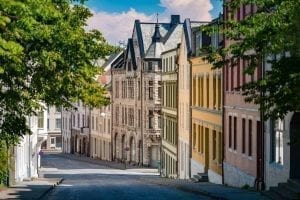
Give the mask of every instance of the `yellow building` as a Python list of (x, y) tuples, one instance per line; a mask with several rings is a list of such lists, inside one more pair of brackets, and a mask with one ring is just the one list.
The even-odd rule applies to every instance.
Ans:
[(207, 174), (210, 182), (222, 184), (222, 112), (221, 108), (222, 102), (222, 78), (220, 69), (212, 70), (212, 65), (203, 60), (203, 55), (195, 58), (190, 59), (192, 66), (192, 128), (192, 149), (191, 170), (191, 174), (194, 175), (201, 173)]

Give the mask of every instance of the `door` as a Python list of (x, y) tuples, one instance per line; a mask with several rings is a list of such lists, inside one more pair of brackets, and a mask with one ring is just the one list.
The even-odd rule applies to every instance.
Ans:
[(300, 179), (300, 172), (299, 168), (300, 164), (300, 122), (300, 114), (299, 112), (295, 112), (293, 116), (290, 125), (290, 178)]

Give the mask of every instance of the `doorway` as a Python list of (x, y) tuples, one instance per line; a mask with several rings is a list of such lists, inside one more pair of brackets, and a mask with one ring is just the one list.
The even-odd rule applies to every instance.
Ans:
[(299, 168), (300, 164), (300, 122), (300, 112), (296, 112), (293, 116), (290, 123), (290, 178), (299, 179), (300, 179), (300, 172)]

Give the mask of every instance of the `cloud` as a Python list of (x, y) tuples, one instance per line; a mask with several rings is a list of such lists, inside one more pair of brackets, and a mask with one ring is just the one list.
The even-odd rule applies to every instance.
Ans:
[(211, 4), (210, 0), (161, 0), (160, 2), (161, 6), (166, 8), (164, 15), (176, 14), (180, 14), (182, 19), (189, 18), (192, 20), (202, 21), (206, 21), (211, 20), (211, 16), (209, 10), (210, 12), (213, 8), (212, 4)]
[[(151, 22), (155, 21), (156, 16), (155, 14), (149, 15), (139, 12), (132, 8), (126, 11), (119, 13), (110, 13), (102, 11), (97, 12), (93, 11), (94, 16), (90, 18), (87, 23), (88, 25), (88, 29), (97, 29), (101, 31), (104, 35), (107, 40), (112, 44), (118, 44), (119, 41), (126, 41), (131, 36), (134, 23), (134, 20), (138, 19), (144, 22)], [(170, 14), (181, 14), (181, 20), (188, 18), (192, 20), (200, 20), (204, 21), (211, 20), (211, 16), (209, 12), (213, 7), (209, 0), (160, 0), (160, 5), (165, 8), (165, 11), (159, 15), (159, 20), (167, 22), (170, 18)]]

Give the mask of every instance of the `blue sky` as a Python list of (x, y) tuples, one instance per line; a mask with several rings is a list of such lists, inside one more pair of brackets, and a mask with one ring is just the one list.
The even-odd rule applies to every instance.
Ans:
[(94, 16), (89, 19), (87, 23), (87, 29), (97, 29), (101, 31), (109, 42), (113, 44), (117, 44), (121, 41), (127, 41), (128, 38), (131, 37), (134, 20), (138, 19), (143, 22), (152, 22), (156, 21), (156, 13), (159, 13), (159, 22), (168, 22), (170, 19), (170, 15), (175, 14), (179, 14), (182, 22), (185, 18), (189, 18), (193, 21), (209, 21), (217, 17), (222, 10), (222, 0), (89, 0), (85, 3), (93, 12)]
[[(130, 8), (134, 8), (136, 11), (145, 13), (146, 14), (161, 13), (166, 9), (160, 5), (160, 0), (88, 0), (87, 5), (87, 6), (96, 11), (118, 12), (121, 12), (129, 10)], [(210, 0), (210, 1), (213, 6), (213, 10), (210, 11), (210, 15), (211, 14), (213, 18), (216, 18), (222, 10), (222, 1), (220, 0)]]

